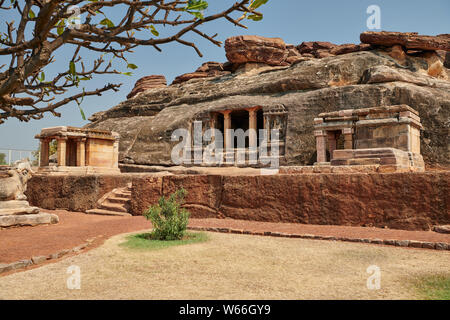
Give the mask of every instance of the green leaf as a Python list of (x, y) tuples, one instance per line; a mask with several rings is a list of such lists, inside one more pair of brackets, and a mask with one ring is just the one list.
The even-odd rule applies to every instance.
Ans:
[(127, 65), (127, 68), (133, 69), (133, 70), (138, 68), (135, 64), (131, 63)]
[(45, 73), (43, 72), (42, 71), (39, 79), (41, 83), (42, 82), (45, 80)]
[(74, 61), (70, 61), (69, 66), (69, 73), (73, 76), (77, 75), (76, 74), (76, 69)]
[(86, 120), (86, 117), (84, 112), (83, 109), (82, 109), (80, 104), (78, 104), (78, 107), (79, 109), (83, 120)]
[(113, 28), (115, 26), (113, 22), (107, 18), (104, 18), (101, 22), (100, 20), (100, 25), (104, 25), (108, 27), (109, 28)]
[(188, 11), (189, 14), (190, 12), (190, 14), (195, 16), (197, 18), (201, 20), (204, 18), (203, 14), (200, 12), (192, 11)]
[(250, 4), (250, 8), (255, 9), (268, 2), (268, 0), (255, 0)]
[(32, 19), (36, 17), (35, 14), (31, 8), (28, 15), (30, 19)]
[(132, 76), (132, 72), (122, 72), (121, 74), (129, 76)]
[(58, 24), (57, 25), (57, 34), (60, 35), (64, 32), (65, 26), (64, 20), (60, 20)]
[(151, 25), (150, 28), (152, 34), (156, 36), (159, 36), (159, 32), (157, 31), (153, 25)]
[(208, 8), (208, 2), (202, 0), (198, 0), (196, 1), (190, 0), (187, 5), (186, 10), (204, 10)]
[(254, 21), (259, 21), (263, 19), (263, 17), (264, 16), (260, 15), (253, 14), (249, 16), (246, 18)]

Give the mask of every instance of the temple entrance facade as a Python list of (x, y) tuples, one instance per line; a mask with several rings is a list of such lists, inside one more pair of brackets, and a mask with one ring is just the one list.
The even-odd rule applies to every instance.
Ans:
[[(42, 172), (62, 172), (85, 173), (121, 173), (118, 166), (119, 148), (119, 134), (107, 131), (62, 126), (42, 129), (41, 133), (35, 136), (40, 142), (40, 166), (39, 170)], [(52, 165), (49, 161), (50, 151), (50, 144), (52, 140), (57, 140), (56, 165)]]
[[(225, 164), (243, 166), (260, 166), (266, 164), (267, 160), (276, 159), (282, 162), (285, 154), (286, 127), (287, 125), (287, 112), (284, 106), (279, 105), (266, 108), (261, 106), (254, 106), (246, 108), (215, 111), (198, 115), (195, 117), (190, 126), (191, 138), (191, 148), (192, 158), (195, 158), (195, 154), (203, 156), (209, 144), (213, 143), (215, 147), (212, 155), (217, 155), (217, 152), (221, 152), (221, 164), (202, 161), (201, 165), (209, 165), (214, 166)], [(208, 135), (207, 131), (212, 133)]]

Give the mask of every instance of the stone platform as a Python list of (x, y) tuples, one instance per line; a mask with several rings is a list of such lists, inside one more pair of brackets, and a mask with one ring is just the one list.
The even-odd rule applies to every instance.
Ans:
[(394, 168), (396, 172), (407, 171), (414, 171), (421, 172), (425, 171), (425, 165), (422, 157), (420, 154), (404, 151), (394, 148), (373, 148), (369, 149), (351, 149), (335, 150), (333, 153), (333, 158), (330, 164), (333, 166), (372, 165), (388, 166)]
[(44, 213), (40, 213), (40, 209), (29, 205), (28, 201), (22, 200), (12, 200), (8, 201), (0, 201), (0, 227), (27, 226), (33, 226), (43, 224), (53, 224), (58, 222), (59, 220), (58, 216), (54, 214)]

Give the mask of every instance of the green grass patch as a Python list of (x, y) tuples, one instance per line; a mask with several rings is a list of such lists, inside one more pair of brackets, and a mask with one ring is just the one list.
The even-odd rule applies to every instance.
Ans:
[(197, 233), (187, 232), (181, 240), (154, 240), (152, 233), (135, 234), (127, 236), (126, 241), (119, 245), (132, 249), (157, 250), (175, 246), (204, 242), (208, 240), (208, 237), (206, 233), (196, 232)]
[(450, 300), (450, 274), (444, 274), (442, 275), (435, 275), (425, 276), (420, 278), (415, 282), (415, 286), (420, 295), (425, 299), (430, 300)]

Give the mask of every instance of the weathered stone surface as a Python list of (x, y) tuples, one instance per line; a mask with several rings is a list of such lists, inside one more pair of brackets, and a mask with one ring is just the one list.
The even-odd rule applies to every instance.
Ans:
[(127, 96), (128, 100), (129, 99), (133, 97), (139, 93), (149, 89), (158, 88), (162, 88), (166, 86), (167, 85), (165, 77), (162, 75), (151, 75), (142, 78), (137, 81), (133, 89)]
[(313, 56), (317, 58), (323, 58), (338, 55), (346, 54), (354, 52), (365, 51), (373, 49), (370, 44), (346, 44), (338, 45), (328, 42), (304, 42), (297, 47), (297, 51), (303, 56), (311, 54)]
[(224, 65), (222, 63), (209, 61), (203, 64), (196, 71), (191, 73), (187, 73), (176, 77), (172, 83), (172, 84), (177, 84), (188, 81), (192, 79), (199, 79), (203, 78), (223, 76), (232, 73), (224, 69)]
[[(183, 187), (188, 191), (186, 206), (194, 217), (219, 217), (248, 220), (330, 225), (339, 225), (388, 227), (394, 229), (421, 230), (430, 230), (431, 225), (449, 223), (448, 206), (450, 201), (449, 184), (450, 172), (432, 172), (434, 173), (352, 174), (280, 175), (268, 176), (187, 176), (140, 177), (133, 180), (132, 204), (133, 214), (140, 215), (162, 195), (168, 195), (178, 188)], [(395, 245), (403, 246), (408, 244), (395, 241)], [(433, 199), (433, 201), (423, 201), (423, 199)]]
[(440, 250), (448, 250), (449, 245), (446, 243), (438, 242), (440, 243), (436, 243), (435, 248), (435, 249)]
[(176, 77), (172, 83), (172, 85), (188, 81), (192, 79), (205, 78), (209, 77), (208, 76), (208, 73), (204, 72), (195, 72), (191, 73), (187, 73)]
[(122, 187), (127, 185), (127, 183), (131, 182), (132, 176), (128, 174), (112, 175), (102, 174), (100, 175), (35, 175), (29, 182), (27, 193), (29, 200), (31, 204), (44, 209), (64, 209), (79, 212), (83, 212), (96, 207), (97, 201), (105, 194), (118, 187)]
[(442, 225), (440, 226), (435, 226), (433, 227), (433, 231), (440, 233), (450, 234), (450, 225)]
[(360, 45), (354, 44), (341, 44), (343, 45), (338, 45), (330, 49), (330, 53), (334, 55), (348, 54), (349, 53), (362, 51), (366, 51), (372, 49), (370, 44), (358, 44)]
[(29, 202), (25, 200), (10, 200), (8, 201), (0, 201), (0, 209), (11, 209), (21, 207), (25, 207), (29, 206)]
[(27, 182), (31, 177), (33, 172), (30, 165), (29, 161), (18, 161), (11, 170), (6, 171), (6, 175), (2, 175), (0, 178), (0, 201), (19, 200), (26, 200), (24, 193), (27, 187)]
[(33, 263), (34, 264), (39, 264), (44, 262), (48, 259), (47, 258), (46, 256), (33, 256), (31, 259), (31, 260)]
[(120, 154), (120, 161), (138, 164), (171, 164), (170, 154), (175, 143), (169, 140), (174, 129), (187, 128), (193, 118), (203, 113), (228, 109), (240, 109), (258, 105), (268, 107), (282, 103), (288, 111), (288, 128), (286, 146), (286, 163), (290, 165), (305, 165), (315, 163), (315, 140), (313, 134), (313, 119), (318, 113), (354, 108), (407, 104), (419, 112), (424, 129), (421, 135), (422, 153), (427, 164), (449, 165), (448, 146), (450, 107), (450, 99), (449, 80), (429, 76), (429, 64), (426, 58), (419, 56), (406, 56), (405, 64), (401, 64), (382, 50), (370, 50), (299, 62), (282, 70), (269, 70), (256, 74), (246, 73), (236, 76), (230, 76), (192, 81), (175, 86), (147, 91), (104, 112), (95, 114), (89, 127), (118, 131), (121, 135)]
[(361, 34), (360, 37), (361, 42), (374, 45), (390, 46), (399, 45), (409, 49), (432, 50), (443, 50), (450, 51), (450, 37), (445, 35), (435, 36), (420, 35), (415, 32), (408, 33), (394, 32), (378, 32), (368, 31)]
[(21, 207), (6, 209), (0, 209), (0, 216), (7, 215), (18, 215), (31, 214), (35, 214), (39, 213), (39, 208), (35, 207), (31, 207), (29, 206), (27, 207)]
[(226, 56), (229, 61), (236, 64), (243, 64), (249, 62), (254, 62), (265, 63), (269, 65), (283, 65), (287, 57), (288, 53), (286, 49), (286, 45), (281, 38), (270, 38), (255, 36), (243, 35), (245, 36), (239, 36), (228, 38), (225, 42), (225, 46)]
[(23, 226), (33, 226), (41, 224), (51, 224), (58, 223), (59, 219), (57, 215), (53, 214), (45, 213), (39, 213), (37, 214), (13, 215), (0, 216), (0, 227)]

